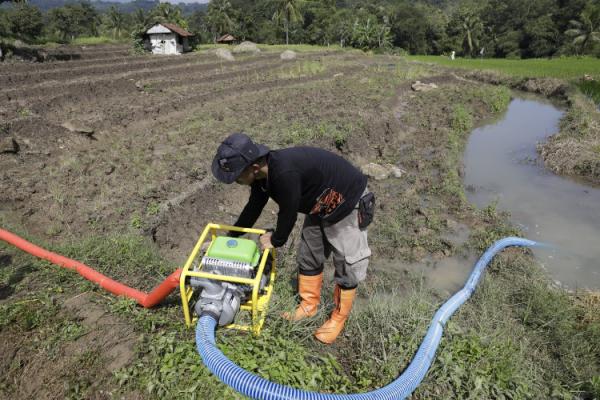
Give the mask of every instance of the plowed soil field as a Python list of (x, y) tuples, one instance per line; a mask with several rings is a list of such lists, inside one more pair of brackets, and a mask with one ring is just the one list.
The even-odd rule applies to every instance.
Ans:
[[(358, 74), (364, 67), (332, 53), (303, 53), (296, 61), (281, 61), (278, 53), (238, 56), (235, 62), (222, 61), (213, 54), (189, 54), (169, 57), (129, 56), (126, 48), (105, 46), (99, 49), (90, 48), (70, 53), (75, 60), (62, 62), (9, 64), (0, 66), (0, 138), (3, 144), (0, 160), (0, 211), (33, 234), (51, 239), (96, 232), (142, 228), (176, 246), (183, 240), (187, 249), (190, 243), (188, 238), (167, 239), (169, 232), (158, 232), (170, 223), (168, 207), (200, 195), (197, 218), (188, 228), (192, 238), (222, 200), (210, 194), (212, 183), (207, 175), (211, 154), (230, 129), (222, 122), (226, 113), (233, 113), (256, 119), (277, 117), (277, 110), (264, 110), (264, 98), (269, 94), (311, 82), (331, 81), (336, 76)], [(320, 71), (303, 73), (303, 65), (316, 65)], [(300, 109), (311, 98), (301, 97), (295, 105)], [(237, 130), (252, 128), (241, 123)], [(327, 68), (320, 67), (326, 63), (333, 64)]]

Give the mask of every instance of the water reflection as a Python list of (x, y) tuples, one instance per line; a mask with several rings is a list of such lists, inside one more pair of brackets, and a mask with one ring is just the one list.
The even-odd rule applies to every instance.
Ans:
[(536, 151), (536, 144), (557, 132), (562, 111), (551, 104), (527, 99), (515, 99), (511, 103), (504, 118), (499, 122), (474, 130), (469, 139), (465, 155), (465, 183), (469, 200), (480, 208), (496, 201), (499, 209), (510, 211), (513, 222), (521, 227), (528, 238), (553, 244), (556, 248), (534, 251), (553, 278), (570, 287), (600, 288), (600, 190), (551, 174), (540, 165)]

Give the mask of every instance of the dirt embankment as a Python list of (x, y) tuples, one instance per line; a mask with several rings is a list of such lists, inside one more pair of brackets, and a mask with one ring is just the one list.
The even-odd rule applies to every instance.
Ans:
[(595, 185), (600, 185), (600, 112), (595, 104), (587, 98), (580, 94), (574, 94), (569, 99), (569, 106), (567, 112), (560, 125), (560, 133), (552, 137), (545, 143), (539, 145), (538, 149), (547, 167), (555, 173), (582, 178), (586, 181)]

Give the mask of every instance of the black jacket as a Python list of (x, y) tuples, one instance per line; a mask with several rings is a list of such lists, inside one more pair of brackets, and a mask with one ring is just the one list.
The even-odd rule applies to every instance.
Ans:
[(326, 221), (335, 223), (347, 216), (356, 206), (367, 185), (367, 177), (359, 170), (340, 156), (325, 150), (309, 147), (294, 147), (270, 152), (267, 156), (268, 178), (256, 181), (252, 184), (250, 197), (235, 225), (242, 227), (252, 227), (260, 215), (270, 196), (279, 206), (277, 225), (271, 239), (273, 246), (280, 247), (285, 243), (294, 226), (298, 212), (317, 216)]

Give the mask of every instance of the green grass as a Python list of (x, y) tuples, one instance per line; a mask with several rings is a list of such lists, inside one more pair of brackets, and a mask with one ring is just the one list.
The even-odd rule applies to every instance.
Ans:
[(448, 57), (440, 56), (406, 56), (408, 60), (440, 64), (444, 66), (467, 69), (491, 70), (500, 72), (511, 76), (524, 77), (544, 77), (566, 79), (568, 80), (581, 78), (586, 74), (600, 80), (600, 58), (583, 57), (579, 58), (573, 57), (550, 59), (525, 59), (521, 60), (507, 59), (474, 59), (458, 58), (452, 61)]
[(600, 154), (597, 150), (600, 146), (600, 116), (597, 103), (593, 103), (588, 96), (578, 93), (570, 97), (570, 107), (561, 121), (559, 134), (552, 137), (540, 147), (542, 156), (547, 167), (559, 174), (579, 176), (586, 180), (595, 184), (600, 184)]
[[(336, 51), (347, 50), (337, 45), (331, 46), (303, 45), (305, 44), (278, 45), (257, 44), (259, 49), (264, 52), (282, 52), (286, 50), (292, 50), (299, 53), (306, 52), (311, 52)], [(232, 50), (235, 48), (235, 45), (217, 44), (202, 44), (195, 47), (195, 51), (202, 51), (221, 48)], [(352, 51), (354, 49), (348, 49), (348, 51)]]
[(131, 42), (131, 38), (119, 38), (119, 39), (103, 36), (99, 36), (97, 37), (79, 37), (74, 39), (70, 44), (79, 45), (87, 45), (108, 44), (126, 44)]
[(333, 141), (337, 147), (343, 146), (350, 135), (352, 135), (356, 128), (350, 123), (345, 124), (326, 121), (313, 125), (307, 125), (299, 123), (294, 123), (282, 129), (279, 135), (279, 139), (282, 145), (307, 145), (315, 141), (324, 139)]
[(282, 68), (278, 75), (279, 78), (284, 79), (294, 79), (302, 77), (313, 76), (318, 74), (324, 72), (326, 68), (321, 62), (317, 61), (304, 61), (304, 62), (288, 67), (287, 66)]
[[(545, 398), (570, 399), (570, 394), (580, 391), (597, 395), (598, 380), (594, 377), (600, 334), (598, 322), (583, 324), (567, 293), (549, 288), (545, 278), (524, 251), (514, 251), (495, 260), (476, 294), (449, 323), (432, 369), (413, 395), (413, 399), (446, 398)], [(221, 329), (217, 330), (217, 343), (225, 354), (242, 367), (269, 380), (299, 388), (336, 393), (352, 393), (372, 390), (390, 383), (411, 360), (423, 337), (431, 317), (442, 301), (423, 286), (421, 279), (404, 279), (400, 288), (396, 280), (384, 279), (361, 287), (363, 307), (356, 307), (343, 335), (336, 346), (326, 348), (311, 339), (311, 334), (326, 318), (332, 306), (330, 284), (325, 284), (322, 308), (317, 317), (300, 323), (291, 323), (279, 317), (280, 312), (293, 304), (295, 292), (289, 281), (295, 273), (293, 255), (282, 253), (276, 291), (263, 332), (259, 337)], [(106, 311), (132, 322), (139, 336), (136, 356), (133, 363), (113, 374), (113, 390), (118, 394), (143, 393), (149, 398), (211, 398), (238, 399), (242, 398), (216, 379), (202, 363), (195, 350), (193, 330), (184, 328), (179, 304), (175, 301), (153, 310), (141, 309), (133, 301), (105, 295)], [(34, 332), (38, 340), (30, 343), (34, 350), (54, 358), (56, 348), (85, 334), (80, 324), (63, 312), (53, 293), (75, 293), (96, 289), (75, 273), (16, 253), (13, 268), (33, 262), (35, 266), (34, 280), (47, 283), (48, 287), (29, 296), (0, 307), (0, 333), (6, 329)], [(112, 276), (130, 276), (140, 269), (156, 277), (168, 267), (147, 241), (128, 236), (112, 236), (108, 238), (90, 238), (79, 244), (61, 246), (57, 251), (83, 261)], [(65, 397), (84, 398), (93, 394), (90, 374), (75, 375), (65, 374)], [(84, 353), (74, 362), (85, 362), (87, 372), (103, 367), (95, 353)], [(490, 208), (483, 219), (495, 220), (501, 218)], [(26, 287), (32, 282), (25, 280), (20, 284)], [(14, 251), (3, 245), (3, 250)]]
[(588, 97), (592, 99), (596, 104), (600, 104), (600, 81), (596, 80), (592, 81), (582, 81), (576, 84), (580, 91)]
[(258, 46), (261, 50), (266, 51), (280, 51), (291, 50), (296, 52), (333, 51), (337, 51), (344, 50), (347, 48), (343, 48), (337, 45), (327, 46), (308, 45), (302, 44), (278, 45), (273, 45), (259, 44)]

